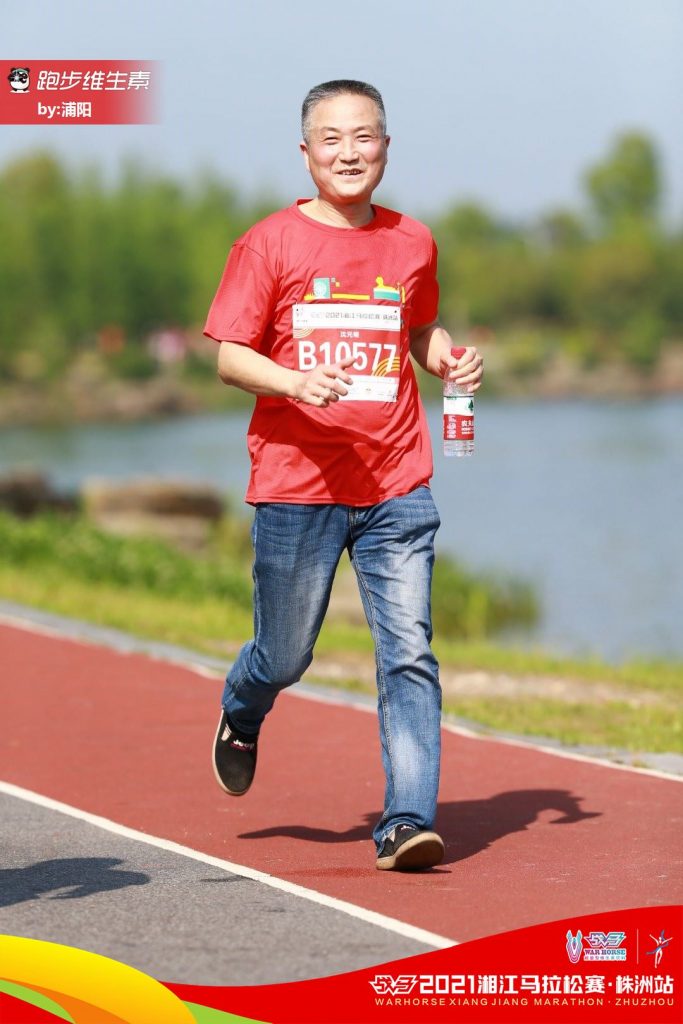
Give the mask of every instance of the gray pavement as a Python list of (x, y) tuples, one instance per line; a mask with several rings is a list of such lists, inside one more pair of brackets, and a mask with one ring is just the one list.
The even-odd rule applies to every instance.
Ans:
[(0, 932), (76, 946), (124, 962), (160, 980), (179, 983), (230, 985), (275, 983), (317, 977), (354, 970), (434, 949), (429, 946), (345, 914), (210, 865), (115, 834), (61, 813), (0, 793)]

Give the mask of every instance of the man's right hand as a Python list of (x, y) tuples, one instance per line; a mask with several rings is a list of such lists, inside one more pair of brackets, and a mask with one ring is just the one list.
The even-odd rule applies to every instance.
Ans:
[(320, 407), (327, 407), (330, 403), (339, 401), (340, 396), (348, 394), (348, 389), (345, 385), (352, 386), (352, 378), (347, 371), (354, 362), (356, 357), (350, 357), (333, 364), (320, 364), (307, 372), (299, 372), (296, 384), (294, 397), (295, 401)]

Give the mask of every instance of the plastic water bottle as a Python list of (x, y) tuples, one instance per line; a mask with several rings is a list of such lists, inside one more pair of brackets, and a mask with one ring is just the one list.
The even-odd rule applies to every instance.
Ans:
[[(473, 395), (468, 392), (467, 385), (462, 385), (445, 377), (443, 384), (443, 452), (445, 456), (471, 456), (474, 451), (474, 404)], [(451, 354), (459, 360), (465, 353), (465, 348), (451, 348)]]

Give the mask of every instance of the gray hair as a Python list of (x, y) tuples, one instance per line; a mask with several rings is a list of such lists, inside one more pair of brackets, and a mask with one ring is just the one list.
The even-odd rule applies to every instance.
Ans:
[(307, 94), (302, 105), (301, 120), (302, 135), (305, 142), (309, 142), (311, 116), (314, 107), (323, 100), (346, 94), (365, 96), (374, 101), (378, 110), (381, 135), (386, 136), (386, 114), (381, 94), (376, 88), (369, 84), (361, 81), (341, 79), (329, 81), (314, 87)]

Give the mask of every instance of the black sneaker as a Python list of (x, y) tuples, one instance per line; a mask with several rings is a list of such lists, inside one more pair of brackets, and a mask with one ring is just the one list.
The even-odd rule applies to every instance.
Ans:
[(435, 832), (418, 830), (414, 825), (400, 824), (385, 840), (377, 858), (376, 867), (381, 870), (414, 870), (432, 867), (442, 862), (444, 854), (444, 842)]
[(213, 768), (217, 782), (226, 793), (237, 796), (245, 794), (253, 781), (257, 758), (257, 736), (245, 734), (233, 728), (229, 722), (226, 713), (222, 711), (213, 747)]

